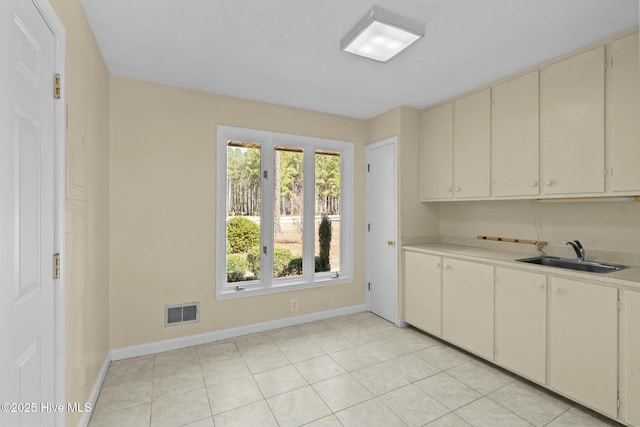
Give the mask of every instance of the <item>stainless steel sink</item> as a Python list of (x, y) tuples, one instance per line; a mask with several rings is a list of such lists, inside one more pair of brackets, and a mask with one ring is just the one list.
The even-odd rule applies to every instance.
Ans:
[(566, 258), (550, 256), (538, 256), (534, 257), (521, 259), (516, 260), (516, 261), (553, 267), (589, 272), (596, 273), (608, 273), (628, 268), (627, 266), (589, 261), (581, 261), (577, 259)]

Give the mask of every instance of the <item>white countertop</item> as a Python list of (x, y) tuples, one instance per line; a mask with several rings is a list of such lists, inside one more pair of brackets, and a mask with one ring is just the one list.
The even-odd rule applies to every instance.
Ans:
[(459, 245), (444, 243), (409, 245), (403, 246), (404, 250), (427, 253), (445, 256), (449, 255), (461, 259), (480, 262), (486, 262), (500, 266), (548, 274), (561, 277), (586, 280), (592, 282), (640, 291), (640, 267), (632, 267), (622, 270), (604, 274), (584, 272), (519, 262), (514, 260), (536, 256), (528, 253), (504, 251), (479, 247)]

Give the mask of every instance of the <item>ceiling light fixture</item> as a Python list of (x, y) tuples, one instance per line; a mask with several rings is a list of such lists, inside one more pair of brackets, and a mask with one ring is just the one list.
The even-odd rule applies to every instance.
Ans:
[(370, 12), (343, 38), (340, 45), (341, 50), (385, 63), (425, 35), (424, 25), (395, 14), (385, 9), (374, 6)]

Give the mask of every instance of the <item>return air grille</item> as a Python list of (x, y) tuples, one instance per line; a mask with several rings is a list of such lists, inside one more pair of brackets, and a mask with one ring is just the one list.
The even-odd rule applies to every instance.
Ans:
[(175, 305), (169, 305), (165, 306), (165, 326), (170, 326), (188, 323), (195, 323), (199, 321), (199, 303), (195, 302), (194, 303), (190, 303)]

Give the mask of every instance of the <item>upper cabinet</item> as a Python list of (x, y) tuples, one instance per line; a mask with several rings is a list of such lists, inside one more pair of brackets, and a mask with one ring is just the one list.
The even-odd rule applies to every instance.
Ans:
[(448, 103), (424, 112), (423, 117), (422, 169), (422, 199), (427, 200), (452, 198), (453, 192), (453, 103)]
[(422, 201), (474, 198), (485, 198), (490, 196), (490, 122), (491, 108), (490, 88), (423, 112), (422, 173)]
[(422, 201), (556, 198), (640, 195), (640, 168), (636, 165), (640, 155), (640, 80), (639, 40), (637, 30), (603, 40), (595, 47), (541, 65), (535, 69), (423, 112), (422, 171)]
[(453, 158), (454, 186), (454, 198), (478, 198), (490, 196), (490, 115), (491, 89), (486, 89), (454, 101), (454, 154)]
[(548, 194), (567, 194), (596, 193), (605, 192), (605, 47), (601, 46), (552, 64), (542, 69), (540, 79), (540, 129), (541, 173), (543, 181), (543, 193)]
[(609, 117), (611, 146), (611, 155), (610, 172), (612, 191), (616, 192), (627, 191), (637, 191), (640, 187), (640, 169), (637, 164), (640, 157), (640, 87), (639, 42), (637, 33), (613, 41), (612, 46), (611, 75), (611, 104)]
[(539, 194), (539, 74), (537, 70), (493, 87), (492, 114), (491, 165), (493, 188), (493, 195), (497, 197), (535, 195)]

